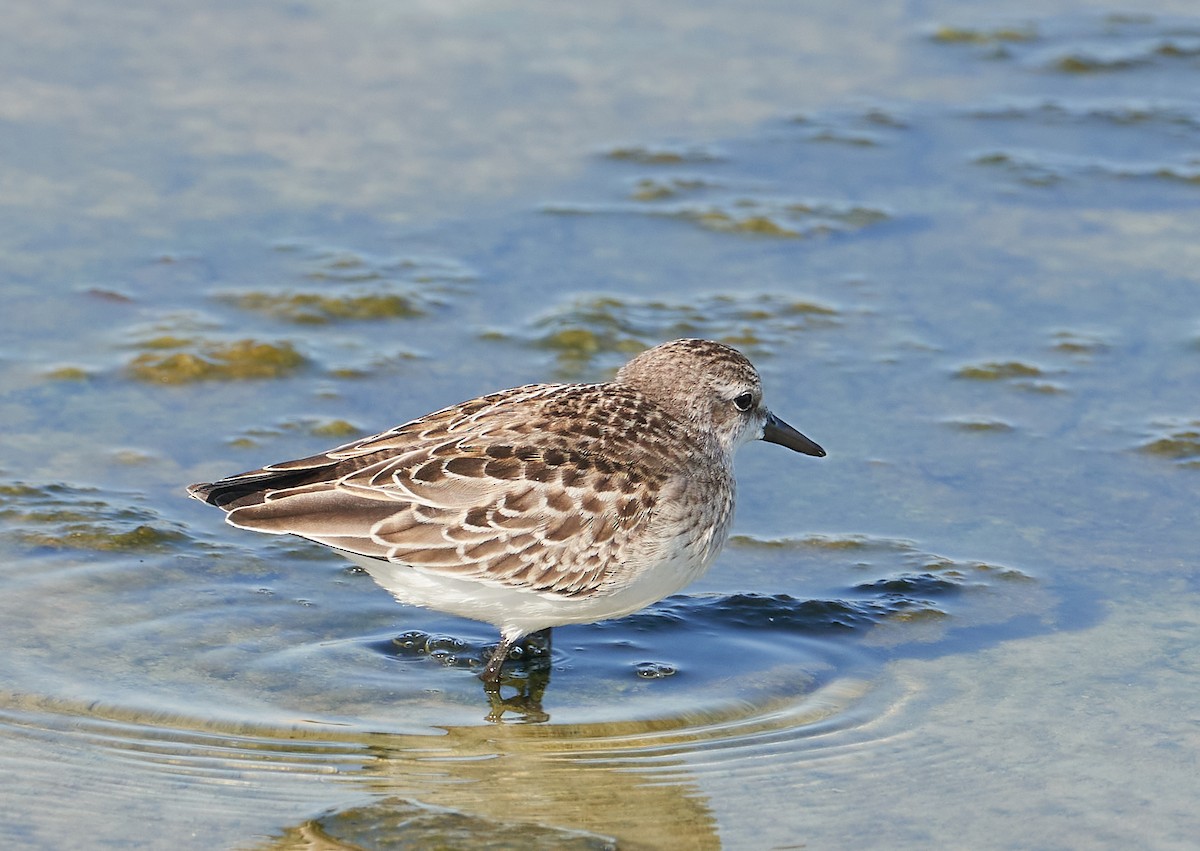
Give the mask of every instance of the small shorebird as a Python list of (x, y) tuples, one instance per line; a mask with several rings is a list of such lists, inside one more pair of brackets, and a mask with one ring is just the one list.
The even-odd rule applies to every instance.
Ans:
[(315, 456), (274, 464), (188, 489), (191, 496), (224, 509), (230, 525), (262, 532), (295, 535), (332, 547), (359, 565), (399, 601), (490, 623), (500, 629), (501, 639), (480, 677), (493, 685), (513, 644), (527, 635), (557, 625), (591, 622), (626, 615), (676, 592), (703, 574), (727, 538), (734, 507), (733, 454), (740, 445), (758, 438), (813, 456), (825, 456), (821, 447), (773, 415), (763, 404), (759, 374), (736, 349), (716, 342), (684, 338), (653, 347), (629, 361), (610, 383), (528, 385), (475, 398)]

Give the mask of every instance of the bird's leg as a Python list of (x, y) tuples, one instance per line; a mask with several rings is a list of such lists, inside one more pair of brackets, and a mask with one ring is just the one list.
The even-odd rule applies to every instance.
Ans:
[(516, 638), (508, 636), (502, 634), (500, 642), (487, 663), (483, 671), (479, 676), (485, 683), (494, 684), (499, 683), (501, 669)]
[(502, 667), (514, 645), (520, 646), (528, 655), (531, 643), (544, 648), (540, 655), (550, 656), (552, 629), (548, 627), (537, 632), (518, 638), (501, 635), (501, 640), (486, 665), (480, 677), (484, 682), (493, 685), (499, 682)]

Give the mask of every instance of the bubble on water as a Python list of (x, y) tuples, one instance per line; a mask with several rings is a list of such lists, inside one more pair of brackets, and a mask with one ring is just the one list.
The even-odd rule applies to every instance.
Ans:
[(653, 662), (640, 662), (635, 666), (635, 670), (638, 677), (644, 679), (661, 679), (673, 676), (678, 672), (677, 668), (669, 663)]

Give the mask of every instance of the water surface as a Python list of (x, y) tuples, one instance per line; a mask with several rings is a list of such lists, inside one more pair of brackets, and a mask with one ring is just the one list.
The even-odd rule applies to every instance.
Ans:
[[(1158, 1), (1137, 14), (1056, 2), (1001, 16), (976, 4), (760, 4), (736, 9), (665, 3), (578, 10), (551, 4), (360, 4), (352, 9), (210, 2), (172, 11), (156, 5), (17, 4), (3, 45), (0, 235), (7, 309), (0, 327), (0, 638), (0, 835), (24, 847), (298, 848), (321, 843), (553, 847), (1189, 847), (1197, 819), (1200, 406), (1200, 100), (1200, 21), (1185, 5)], [(495, 637), (487, 626), (396, 605), (365, 576), (320, 547), (232, 530), (182, 486), (322, 449), (473, 395), (533, 380), (600, 380), (640, 348), (683, 334), (729, 340), (760, 365), (772, 409), (830, 450), (819, 462), (759, 443), (741, 451), (736, 535), (711, 572), (683, 594), (620, 621), (557, 630), (549, 652), (516, 665), (498, 703), (472, 674)]]

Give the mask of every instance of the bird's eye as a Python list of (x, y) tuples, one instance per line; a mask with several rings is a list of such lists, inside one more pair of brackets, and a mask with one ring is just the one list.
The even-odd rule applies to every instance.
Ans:
[(733, 403), (736, 409), (741, 412), (748, 412), (753, 406), (753, 395), (749, 392), (745, 392), (734, 398)]

